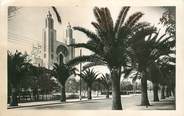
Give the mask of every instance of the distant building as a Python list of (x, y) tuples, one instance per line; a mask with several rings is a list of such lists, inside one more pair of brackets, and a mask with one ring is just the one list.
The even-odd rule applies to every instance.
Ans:
[(43, 66), (43, 61), (41, 57), (41, 45), (39, 44), (35, 44), (37, 45), (33, 45), (31, 53), (31, 58), (32, 60), (31, 61), (33, 65), (39, 67), (39, 66)]
[[(72, 47), (68, 47), (66, 46), (70, 44), (74, 44), (75, 43), (75, 39), (73, 37), (73, 32), (70, 24), (69, 22), (66, 31), (66, 40), (65, 42), (61, 42), (56, 40), (56, 30), (54, 28), (54, 21), (50, 12), (48, 12), (48, 14), (45, 20), (45, 28), (43, 30), (43, 35), (41, 49), (41, 57), (40, 57), (42, 61), (39, 61), (39, 59), (35, 58), (34, 60), (38, 61), (37, 63), (39, 62), (43, 62), (39, 65), (45, 67), (49, 69), (52, 69), (54, 63), (59, 63), (61, 59), (64, 63), (65, 63), (70, 60), (74, 58), (75, 56), (75, 49)], [(67, 57), (64, 57), (64, 54), (61, 52), (63, 48), (63, 46), (67, 47), (68, 51), (69, 53)]]

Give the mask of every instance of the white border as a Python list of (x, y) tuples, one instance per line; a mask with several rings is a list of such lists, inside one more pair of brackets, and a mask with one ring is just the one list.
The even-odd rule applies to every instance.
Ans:
[[(5, 116), (31, 116), (37, 114), (35, 115), (49, 116), (47, 115), (57, 116), (66, 115), (64, 116), (73, 115), (77, 116), (84, 115), (91, 116), (98, 115), (113, 116), (113, 115), (117, 116), (123, 115), (130, 116), (134, 115), (153, 116), (159, 115), (178, 116), (184, 116), (184, 112), (183, 108), (184, 104), (184, 89), (183, 91), (184, 85), (184, 73), (183, 69), (184, 63), (184, 45), (183, 47), (184, 42), (184, 38), (183, 34), (184, 26), (183, 20), (184, 16), (184, 1), (182, 0), (1, 0), (0, 5), (0, 61), (0, 115)], [(74, 6), (78, 5), (78, 7), (87, 6), (101, 6), (112, 5), (112, 4), (116, 5), (117, 4), (118, 6), (122, 4), (122, 6), (176, 6), (176, 110), (164, 110), (144, 111), (146, 110), (138, 111), (129, 111), (125, 110), (121, 111), (101, 110), (49, 110), (8, 110), (7, 107), (7, 98), (6, 100), (7, 92), (7, 88), (6, 90), (7, 84), (7, 72), (6, 74), (7, 64), (6, 56), (7, 50), (7, 38), (7, 6), (15, 5), (18, 6), (53, 6), (51, 5), (63, 7), (64, 6)]]

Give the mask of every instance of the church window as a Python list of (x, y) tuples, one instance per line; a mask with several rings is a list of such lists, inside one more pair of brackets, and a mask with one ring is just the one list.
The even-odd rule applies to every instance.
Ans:
[(46, 32), (44, 32), (44, 53), (46, 50)]
[(54, 50), (54, 40), (53, 37), (54, 39), (54, 34), (52, 32), (51, 35), (51, 52), (55, 51)]

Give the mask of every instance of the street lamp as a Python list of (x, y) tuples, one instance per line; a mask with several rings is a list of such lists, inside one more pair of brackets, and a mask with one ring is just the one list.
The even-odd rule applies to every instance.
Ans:
[[(81, 83), (82, 85), (81, 80), (81, 76), (80, 77), (80, 92), (79, 99), (82, 100), (81, 89)], [(81, 74), (82, 67), (82, 63), (80, 63), (80, 76)], [(80, 49), (80, 56), (82, 56), (82, 49)]]

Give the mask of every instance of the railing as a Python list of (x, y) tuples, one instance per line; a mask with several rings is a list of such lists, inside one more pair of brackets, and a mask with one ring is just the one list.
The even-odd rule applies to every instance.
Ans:
[[(125, 91), (121, 91), (120, 94), (123, 95), (136, 94), (140, 94), (141, 92), (141, 90), (137, 90), (135, 91), (131, 90), (127, 91), (129, 90)], [(101, 92), (102, 95), (104, 95), (108, 93), (104, 91), (105, 92)], [(109, 94), (111, 95), (112, 93), (110, 90)]]

